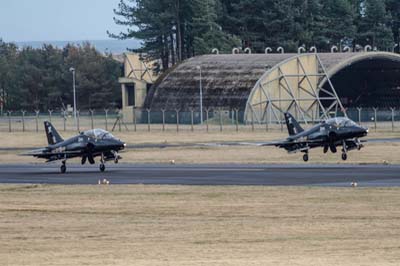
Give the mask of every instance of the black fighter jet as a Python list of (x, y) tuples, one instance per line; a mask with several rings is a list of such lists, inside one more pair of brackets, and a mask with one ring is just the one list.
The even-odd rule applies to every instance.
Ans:
[(105, 162), (113, 160), (116, 164), (120, 158), (118, 152), (126, 147), (126, 144), (116, 138), (110, 133), (101, 129), (95, 129), (82, 132), (78, 135), (63, 141), (63, 139), (50, 122), (45, 121), (44, 124), (46, 134), (49, 145), (47, 147), (34, 150), (28, 153), (22, 155), (33, 156), (41, 159), (45, 159), (49, 162), (58, 160), (62, 160), (61, 173), (66, 173), (66, 160), (77, 157), (82, 157), (81, 162), (83, 166), (87, 161), (91, 164), (95, 164), (94, 158), (100, 156), (100, 171), (105, 172)]
[(342, 146), (342, 160), (347, 160), (347, 152), (356, 149), (360, 150), (363, 146), (359, 138), (366, 136), (368, 133), (368, 129), (360, 126), (350, 119), (343, 117), (331, 118), (316, 125), (305, 131), (290, 113), (284, 113), (289, 136), (286, 140), (279, 142), (267, 143), (263, 146), (275, 146), (281, 148), (283, 148), (290, 153), (303, 152), (303, 159), (306, 163), (309, 159), (308, 153), (311, 148), (323, 147), (324, 154), (330, 150), (333, 154), (337, 152), (337, 147)]

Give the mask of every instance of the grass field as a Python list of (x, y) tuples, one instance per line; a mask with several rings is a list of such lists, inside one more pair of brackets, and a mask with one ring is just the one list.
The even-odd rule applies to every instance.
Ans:
[(59, 186), (1, 185), (0, 190), (0, 260), (2, 265), (181, 265), (376, 265), (398, 265), (400, 258), (400, 190), (391, 188), (380, 189), (336, 188), (231, 187), (143, 186)]

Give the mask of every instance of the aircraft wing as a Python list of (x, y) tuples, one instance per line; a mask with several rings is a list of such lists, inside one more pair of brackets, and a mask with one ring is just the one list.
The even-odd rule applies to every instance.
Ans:
[(299, 145), (301, 146), (311, 144), (322, 144), (325, 142), (322, 140), (303, 140), (295, 141), (297, 140), (292, 141), (288, 140), (283, 140), (285, 141), (279, 141), (262, 143), (261, 146), (271, 146), (282, 147), (295, 145)]
[(43, 148), (39, 149), (37, 149), (24, 153), (19, 154), (19, 156), (36, 156), (44, 154), (47, 152), (47, 149)]
[(72, 155), (77, 154), (75, 155), (81, 154), (81, 151), (73, 151), (53, 152), (48, 150), (44, 148), (40, 149), (37, 149), (30, 151), (26, 153), (19, 154), (19, 156), (32, 156), (36, 157), (55, 156), (68, 154)]

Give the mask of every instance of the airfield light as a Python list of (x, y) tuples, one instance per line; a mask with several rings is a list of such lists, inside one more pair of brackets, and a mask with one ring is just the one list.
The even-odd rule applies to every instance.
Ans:
[(199, 70), (200, 77), (199, 86), (200, 102), (200, 116), (201, 124), (203, 124), (203, 100), (202, 83), (202, 69), (200, 65), (199, 65), (195, 68)]
[(77, 115), (76, 98), (76, 86), (75, 82), (76, 84), (75, 77), (75, 69), (76, 68), (72, 67), (68, 70), (71, 72), (72, 72), (73, 80), (73, 93), (74, 109), (74, 116), (75, 126), (77, 126)]

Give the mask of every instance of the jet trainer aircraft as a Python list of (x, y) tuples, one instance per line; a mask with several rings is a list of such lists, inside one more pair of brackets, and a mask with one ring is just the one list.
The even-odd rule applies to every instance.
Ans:
[(95, 129), (82, 132), (78, 135), (65, 140), (61, 137), (54, 127), (50, 122), (45, 121), (44, 124), (46, 134), (49, 146), (34, 150), (28, 153), (22, 155), (33, 156), (41, 159), (45, 159), (49, 162), (58, 160), (62, 160), (62, 164), (60, 169), (62, 174), (66, 172), (66, 160), (77, 157), (81, 157), (81, 164), (84, 165), (87, 161), (91, 164), (95, 163), (94, 158), (100, 156), (100, 171), (105, 172), (105, 162), (108, 161), (114, 160), (114, 163), (118, 163), (118, 160), (121, 159), (118, 152), (126, 147), (126, 144), (116, 138), (110, 133), (101, 129)]
[(289, 136), (286, 140), (279, 142), (267, 143), (262, 146), (275, 146), (281, 148), (283, 148), (290, 153), (303, 152), (303, 159), (306, 163), (309, 159), (308, 153), (311, 148), (323, 147), (324, 153), (327, 153), (329, 149), (332, 153), (336, 153), (338, 145), (342, 147), (342, 160), (347, 160), (347, 152), (356, 149), (360, 150), (363, 146), (359, 138), (366, 136), (368, 133), (368, 129), (358, 125), (353, 121), (345, 117), (331, 118), (318, 124), (307, 130), (304, 130), (290, 113), (284, 113)]

